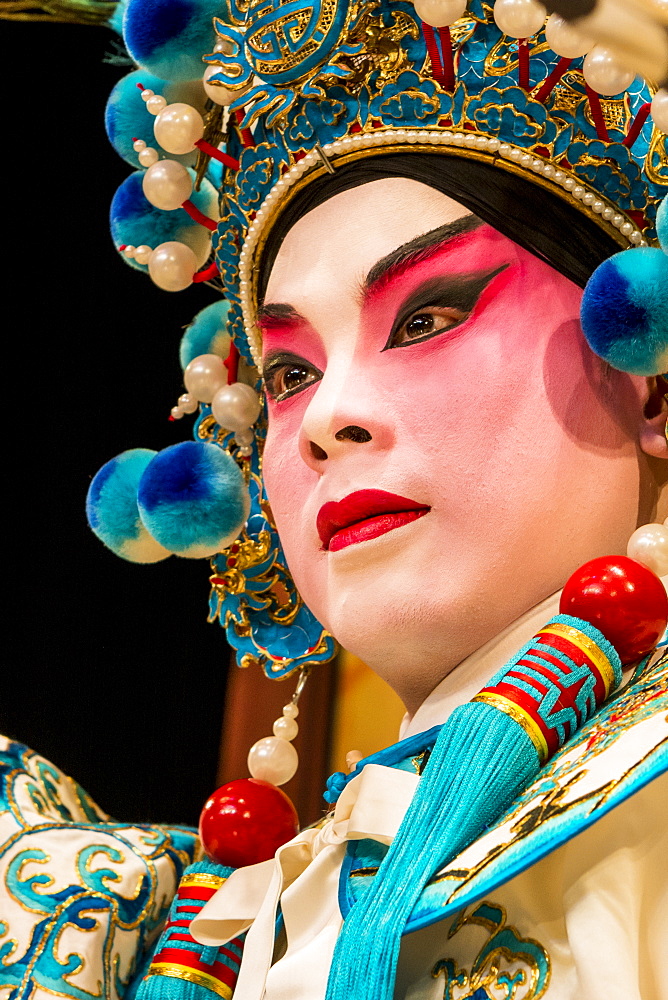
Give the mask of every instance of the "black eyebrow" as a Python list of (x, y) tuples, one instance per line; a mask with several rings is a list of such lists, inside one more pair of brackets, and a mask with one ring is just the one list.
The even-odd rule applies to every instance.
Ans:
[(292, 305), (283, 303), (270, 303), (262, 305), (258, 312), (257, 322), (260, 326), (270, 328), (274, 325), (281, 325), (288, 321), (294, 322), (304, 319), (301, 315)]
[(401, 271), (431, 257), (435, 249), (481, 226), (484, 222), (473, 214), (467, 214), (454, 221), (423, 234), (400, 246), (374, 264), (366, 276), (363, 286), (363, 294), (367, 295)]
[[(480, 227), (484, 221), (472, 214), (467, 214), (452, 222), (420, 235), (400, 246), (374, 264), (367, 274), (362, 287), (364, 297), (399, 271), (429, 258), (437, 248), (459, 237)], [(257, 324), (268, 329), (276, 326), (303, 321), (304, 318), (292, 305), (285, 303), (262, 303), (258, 309)]]

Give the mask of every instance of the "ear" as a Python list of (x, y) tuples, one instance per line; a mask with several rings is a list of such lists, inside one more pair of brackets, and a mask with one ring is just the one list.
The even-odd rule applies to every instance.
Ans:
[(668, 383), (663, 376), (646, 379), (645, 400), (641, 417), (639, 439), (640, 448), (646, 454), (654, 458), (668, 460), (668, 440), (666, 436), (666, 424), (668, 412)]

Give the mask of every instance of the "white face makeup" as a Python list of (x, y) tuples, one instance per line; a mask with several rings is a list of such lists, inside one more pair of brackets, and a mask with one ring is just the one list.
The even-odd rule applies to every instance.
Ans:
[(455, 664), (539, 601), (560, 588), (572, 570), (592, 556), (623, 550), (636, 524), (642, 471), (631, 421), (618, 416), (637, 407), (637, 390), (629, 376), (607, 372), (584, 344), (578, 318), (581, 289), (478, 219), (450, 198), (416, 181), (399, 178), (376, 181), (337, 195), (301, 219), (288, 234), (274, 263), (265, 295), (264, 352), (270, 415), (263, 469), (268, 494), (292, 574), (307, 605), (344, 646), (359, 655), (392, 684), (412, 711)]

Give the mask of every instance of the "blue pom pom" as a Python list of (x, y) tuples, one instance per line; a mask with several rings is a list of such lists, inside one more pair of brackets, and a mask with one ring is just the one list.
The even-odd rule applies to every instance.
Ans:
[(141, 477), (157, 452), (147, 449), (133, 449), (124, 452), (104, 465), (93, 478), (86, 498), (86, 513), (90, 528), (103, 543), (117, 555), (130, 561), (141, 563), (153, 563), (168, 557), (171, 553), (156, 541), (149, 533), (140, 518), (137, 502), (137, 490)]
[(222, 15), (219, 0), (129, 0), (123, 20), (124, 40), (130, 54), (135, 61), (157, 75), (172, 80), (191, 80), (202, 76), (202, 55), (212, 51), (214, 42), (212, 17)]
[(619, 253), (605, 261), (596, 270), (588, 282), (583, 296), (581, 314), (583, 331), (592, 350), (615, 368), (635, 375), (655, 375), (668, 371), (668, 256), (657, 248), (639, 247)]
[(133, 138), (141, 139), (160, 152), (188, 166), (194, 165), (197, 157), (196, 152), (180, 156), (168, 155), (155, 139), (153, 128), (155, 119), (147, 110), (145, 103), (142, 99), (138, 83), (165, 97), (168, 103), (183, 101), (203, 112), (204, 106), (201, 98), (202, 90), (199, 81), (175, 84), (155, 76), (146, 69), (140, 69), (127, 74), (116, 83), (108, 99), (105, 111), (105, 127), (109, 141), (120, 156), (136, 170), (140, 165), (137, 152), (133, 148)]
[(230, 304), (222, 300), (206, 307), (195, 316), (182, 338), (179, 353), (180, 362), (183, 369), (195, 358), (203, 354), (214, 354), (224, 359), (228, 358), (230, 346), (230, 337), (226, 330), (226, 322)]
[[(173, 211), (164, 211), (156, 208), (149, 203), (142, 190), (143, 171), (137, 171), (126, 178), (117, 190), (113, 198), (110, 211), (110, 226), (112, 238), (116, 246), (148, 244), (153, 248), (164, 242), (174, 240), (182, 242), (190, 247), (196, 255), (198, 268), (202, 266), (210, 253), (211, 241), (209, 230), (193, 221), (183, 209), (179, 208)], [(212, 185), (204, 179), (199, 192), (193, 190), (190, 201), (202, 212), (215, 220), (218, 216), (217, 195)], [(124, 260), (137, 269), (148, 273), (148, 267), (122, 255)]]
[(249, 514), (250, 498), (242, 473), (234, 460), (217, 445), (190, 441), (168, 447), (155, 456), (144, 472), (138, 490), (138, 505), (142, 521), (150, 533), (166, 548), (179, 555), (191, 558), (207, 558), (226, 546), (238, 536)]
[(659, 207), (656, 219), (656, 228), (659, 242), (663, 251), (668, 255), (668, 196), (666, 196), (661, 203)]
[(111, 91), (105, 110), (105, 128), (109, 141), (119, 155), (135, 169), (139, 166), (138, 154), (133, 149), (133, 138), (142, 139), (149, 145), (158, 148), (153, 133), (154, 116), (148, 112), (137, 84), (141, 83), (144, 87), (152, 89), (156, 94), (163, 94), (167, 85), (165, 81), (144, 70), (138, 70), (130, 73), (119, 80)]

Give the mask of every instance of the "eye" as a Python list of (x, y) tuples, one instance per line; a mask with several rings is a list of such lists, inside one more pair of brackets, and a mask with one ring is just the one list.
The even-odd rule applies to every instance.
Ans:
[(387, 345), (388, 348), (401, 346), (434, 336), (438, 333), (451, 329), (464, 321), (470, 315), (470, 311), (451, 307), (428, 306), (412, 313), (393, 333)]
[(316, 369), (304, 361), (298, 360), (275, 358), (265, 362), (264, 380), (267, 393), (273, 400), (278, 402), (298, 392), (317, 381), (321, 378), (321, 373)]

